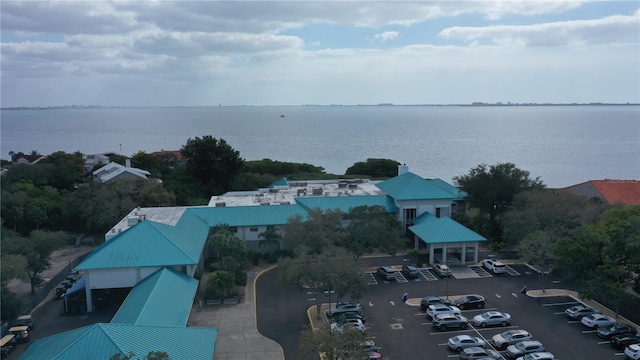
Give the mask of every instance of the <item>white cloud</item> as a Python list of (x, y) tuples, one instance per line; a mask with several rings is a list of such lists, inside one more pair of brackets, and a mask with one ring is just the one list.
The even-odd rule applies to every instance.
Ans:
[(502, 25), (479, 27), (453, 27), (442, 30), (439, 35), (446, 39), (459, 39), (469, 42), (484, 39), (488, 39), (495, 43), (515, 43), (527, 46), (557, 46), (595, 44), (622, 42), (637, 43), (640, 39), (640, 11), (636, 11), (633, 15), (617, 15), (591, 20), (575, 20), (529, 25)]
[(393, 40), (399, 37), (401, 37), (401, 33), (396, 31), (388, 31), (380, 33), (374, 35), (373, 40), (374, 42), (378, 41), (382, 43)]

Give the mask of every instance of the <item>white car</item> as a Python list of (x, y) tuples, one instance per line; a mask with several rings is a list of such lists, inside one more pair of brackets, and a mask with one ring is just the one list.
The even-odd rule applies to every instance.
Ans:
[(440, 276), (443, 277), (447, 277), (451, 276), (451, 271), (449, 267), (447, 265), (443, 264), (436, 264), (433, 266), (433, 270)]
[(614, 319), (604, 315), (596, 313), (597, 314), (593, 314), (586, 316), (581, 319), (581, 323), (585, 326), (594, 329), (601, 327), (605, 327), (611, 325), (615, 323)]
[(365, 331), (365, 327), (363, 322), (359, 319), (346, 319), (337, 323), (332, 323), (331, 326), (331, 331), (335, 331), (342, 332), (346, 329), (352, 328), (361, 331), (363, 334)]
[(495, 274), (504, 273), (506, 268), (505, 264), (499, 260), (491, 259), (484, 259), (483, 262), (483, 266), (488, 270), (494, 273)]
[(528, 340), (532, 339), (532, 335), (525, 330), (517, 329), (511, 329), (513, 330), (508, 330), (501, 333), (493, 336), (490, 341), (496, 348), (504, 350), (509, 346), (521, 341)]
[(433, 318), (437, 315), (444, 314), (461, 314), (461, 310), (458, 308), (454, 306), (450, 306), (441, 304), (436, 304), (432, 305), (429, 305), (427, 309), (426, 313), (429, 318)]
[(488, 311), (481, 314), (474, 316), (473, 321), (474, 325), (477, 326), (483, 327), (495, 325), (506, 326), (511, 323), (511, 319), (510, 314), (497, 311)]
[(448, 345), (450, 349), (458, 352), (466, 348), (473, 347), (486, 347), (486, 342), (482, 339), (478, 337), (473, 337), (469, 335), (463, 334), (464, 335), (459, 335), (448, 339)]
[(632, 344), (627, 347), (624, 352), (625, 354), (629, 359), (636, 360), (640, 359), (640, 344)]

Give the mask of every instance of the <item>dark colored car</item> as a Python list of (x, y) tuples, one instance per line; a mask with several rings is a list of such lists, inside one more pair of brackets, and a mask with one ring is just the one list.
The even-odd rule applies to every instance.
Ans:
[(443, 299), (439, 297), (433, 296), (426, 296), (421, 299), (421, 301), (420, 305), (422, 310), (425, 311), (427, 310), (429, 305), (436, 305), (440, 304), (447, 305), (454, 305), (451, 301), (447, 299)]
[(483, 308), (485, 305), (485, 298), (479, 295), (469, 295), (454, 301), (454, 305), (462, 309), (479, 308)]
[(610, 344), (616, 348), (621, 350), (632, 344), (639, 344), (640, 342), (640, 337), (636, 335), (630, 335), (624, 334), (622, 335), (617, 335), (612, 337), (610, 341)]
[(416, 266), (404, 264), (402, 267), (402, 272), (406, 278), (410, 278), (414, 279), (418, 278), (420, 274)]
[(626, 334), (631, 335), (635, 335), (637, 331), (636, 330), (635, 326), (620, 323), (616, 323), (609, 326), (598, 328), (597, 332), (598, 336), (607, 340), (612, 338), (613, 336)]

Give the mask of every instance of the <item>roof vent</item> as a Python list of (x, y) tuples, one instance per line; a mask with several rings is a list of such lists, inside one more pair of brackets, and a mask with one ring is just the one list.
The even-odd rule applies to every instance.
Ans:
[(224, 207), (226, 206), (226, 202), (216, 202), (215, 205), (215, 207)]

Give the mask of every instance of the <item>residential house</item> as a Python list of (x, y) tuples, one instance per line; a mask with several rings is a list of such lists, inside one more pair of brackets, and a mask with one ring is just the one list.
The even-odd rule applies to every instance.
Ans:
[(111, 181), (117, 179), (147, 179), (151, 176), (150, 172), (142, 169), (134, 168), (130, 166), (130, 161), (131, 160), (127, 159), (126, 166), (121, 165), (115, 162), (111, 162), (104, 166), (92, 172), (95, 182), (106, 182)]
[(627, 180), (606, 179), (602, 180), (592, 180), (560, 189), (557, 191), (563, 191), (586, 197), (599, 199), (604, 202), (611, 205), (615, 204), (630, 205), (640, 205), (640, 180)]

